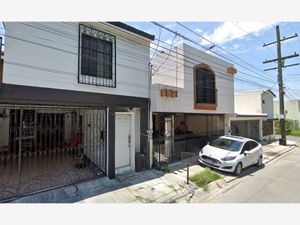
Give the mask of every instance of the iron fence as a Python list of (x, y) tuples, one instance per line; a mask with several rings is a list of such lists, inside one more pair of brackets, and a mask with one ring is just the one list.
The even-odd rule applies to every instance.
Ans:
[(198, 154), (201, 148), (205, 146), (209, 142), (224, 134), (224, 130), (219, 130), (221, 131), (217, 131), (204, 134), (191, 134), (177, 135), (174, 137), (157, 137), (153, 138), (153, 143), (154, 163), (153, 161), (154, 166), (158, 166), (178, 161), (184, 161), (190, 164), (192, 164), (196, 162), (198, 158)]

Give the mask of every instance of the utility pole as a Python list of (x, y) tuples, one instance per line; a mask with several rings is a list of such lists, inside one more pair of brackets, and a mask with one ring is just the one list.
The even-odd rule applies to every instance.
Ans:
[(285, 36), (282, 40), (280, 37), (280, 30), (278, 24), (276, 27), (276, 32), (277, 40), (268, 44), (264, 44), (263, 47), (265, 47), (273, 44), (277, 44), (277, 59), (267, 60), (266, 60), (262, 63), (269, 63), (278, 61), (277, 62), (277, 67), (266, 69), (265, 70), (265, 71), (277, 69), (278, 71), (278, 75), (279, 95), (280, 115), (280, 123), (281, 139), (279, 140), (279, 144), (282, 145), (286, 145), (286, 140), (285, 119), (284, 98), (284, 88), (282, 76), (282, 68), (287, 67), (289, 67), (299, 65), (299, 63), (292, 64), (288, 65), (284, 65), (284, 60), (292, 58), (297, 57), (300, 55), (295, 53), (293, 55), (289, 55), (284, 57), (282, 57), (281, 52), (281, 42), (288, 40), (292, 38), (298, 37), (298, 35), (296, 34), (287, 38)]

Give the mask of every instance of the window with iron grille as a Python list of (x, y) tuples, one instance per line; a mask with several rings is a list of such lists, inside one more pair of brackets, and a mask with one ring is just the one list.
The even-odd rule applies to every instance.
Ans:
[(217, 103), (216, 102), (216, 97), (215, 80), (215, 76), (213, 72), (204, 68), (199, 68), (195, 69), (196, 94), (195, 99), (196, 103), (213, 104)]
[(115, 36), (87, 26), (80, 24), (79, 31), (80, 29), (79, 54), (79, 68), (78, 81), (79, 83), (110, 87), (116, 87), (116, 59), (115, 52), (116, 46), (115, 42), (116, 38)]

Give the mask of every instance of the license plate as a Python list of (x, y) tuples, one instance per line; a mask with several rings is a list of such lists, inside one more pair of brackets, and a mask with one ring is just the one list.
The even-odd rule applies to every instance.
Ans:
[(213, 164), (213, 161), (208, 159), (204, 161), (208, 162), (207, 163)]

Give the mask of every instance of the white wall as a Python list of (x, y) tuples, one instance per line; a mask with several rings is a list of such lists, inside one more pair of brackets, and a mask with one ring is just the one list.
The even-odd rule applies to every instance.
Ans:
[(9, 84), (44, 87), (80, 91), (121, 95), (144, 97), (148, 97), (148, 69), (150, 45), (150, 41), (107, 24), (95, 22), (86, 24), (100, 30), (111, 34), (116, 35), (116, 79), (117, 81), (116, 88), (111, 88), (77, 83), (78, 67), (78, 47), (79, 23), (75, 22), (41, 22), (27, 23), (15, 22), (5, 22), (6, 30), (4, 68), (3, 82)]
[(235, 93), (235, 98), (234, 96), (235, 104), (235, 112), (240, 113), (262, 113), (262, 105), (261, 92), (256, 91), (254, 92), (243, 92)]
[(184, 88), (184, 68), (183, 49), (183, 45), (179, 45), (181, 46), (175, 47), (169, 52), (164, 49), (157, 51), (157, 52), (153, 58), (152, 57), (151, 64), (153, 65), (153, 69), (152, 84), (160, 84), (171, 87), (175, 87)]
[[(272, 95), (268, 92), (263, 92), (261, 95), (262, 102), (261, 100), (262, 106), (262, 113), (267, 113), (268, 115), (268, 119), (273, 119), (274, 117), (274, 108), (273, 97), (274, 99), (273, 95)], [(264, 101), (264, 105), (263, 103), (262, 101)]]
[[(151, 88), (151, 110), (154, 112), (172, 112), (195, 113), (234, 113), (234, 76), (227, 74), (227, 67), (233, 66), (233, 65), (220, 59), (194, 48), (183, 43), (178, 49), (183, 49), (183, 53), (185, 57), (183, 61), (184, 65), (180, 70), (184, 73), (184, 83), (183, 88), (178, 88), (178, 98), (172, 98), (160, 97), (160, 89), (165, 86), (163, 82), (160, 82), (164, 85), (157, 84), (153, 84)], [(194, 94), (193, 71), (193, 67), (202, 63), (204, 63), (210, 66), (214, 71), (216, 75), (216, 88), (218, 89), (217, 110), (198, 110), (194, 109)], [(165, 71), (163, 75), (174, 76), (174, 70), (172, 71)], [(168, 81), (167, 83), (170, 87), (175, 82)]]

